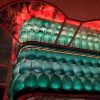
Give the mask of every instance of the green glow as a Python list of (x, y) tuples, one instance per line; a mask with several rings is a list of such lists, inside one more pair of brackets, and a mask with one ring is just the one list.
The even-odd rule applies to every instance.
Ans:
[(93, 45), (92, 41), (88, 41), (88, 49), (93, 50)]
[(35, 20), (36, 19), (32, 18), (28, 20), (28, 24), (33, 25), (35, 24)]
[(23, 75), (19, 75), (17, 79), (15, 80), (14, 89), (15, 91), (19, 91), (23, 89), (24, 87), (23, 81), (24, 77)]
[(44, 27), (48, 27), (46, 28), (50, 27), (50, 23), (47, 21), (46, 21), (42, 23), (46, 26)]
[(74, 89), (80, 91), (78, 90), (83, 90), (83, 85), (82, 80), (77, 77), (75, 77), (74, 80)]
[(63, 45), (67, 44), (67, 37), (65, 35), (61, 35), (63, 36), (60, 36), (58, 40), (58, 44)]
[(49, 43), (54, 43), (57, 37), (57, 34), (53, 34), (55, 35), (52, 35), (51, 42)]
[(31, 61), (27, 60), (23, 61), (20, 65), (19, 63), (20, 68), (19, 69), (19, 73), (24, 74), (30, 71), (31, 63)]
[(62, 83), (60, 77), (56, 76), (58, 75), (53, 75), (50, 80), (50, 87), (53, 89), (57, 90), (61, 89)]
[(86, 78), (84, 81), (84, 87), (86, 91), (92, 91), (93, 90), (93, 86), (91, 81), (90, 80)]
[(45, 88), (49, 88), (49, 78), (44, 74), (42, 74), (39, 78), (38, 83), (39, 87), (44, 89)]
[(74, 47), (76, 47), (80, 48), (80, 46), (81, 40), (79, 38), (75, 38), (74, 42), (75, 41)]
[(53, 74), (54, 73), (54, 69), (51, 63), (47, 61), (44, 61), (43, 64), (44, 72), (47, 74)]
[(37, 80), (36, 76), (32, 73), (33, 74), (30, 74), (25, 78), (24, 83), (25, 87), (34, 88), (36, 88), (37, 84)]
[(85, 40), (82, 40), (81, 47), (79, 48), (87, 49), (88, 47), (87, 41), (88, 42), (89, 41)]
[[(38, 31), (42, 31), (43, 32), (43, 34), (46, 34), (47, 33), (48, 34), (49, 33), (58, 35), (59, 31), (61, 27), (61, 24), (60, 23), (55, 23), (50, 21), (47, 21), (42, 19), (31, 18), (31, 19), (29, 19), (28, 21), (26, 21), (23, 23), (23, 26), (21, 27), (21, 29), (20, 29), (20, 36), (19, 39), (21, 42), (32, 41), (35, 40), (35, 35), (37, 38), (36, 38), (37, 41), (41, 41), (40, 37), (42, 36), (39, 33), (37, 33)], [(100, 44), (99, 44), (99, 40), (100, 40), (99, 37), (97, 38), (97, 37), (89, 36), (86, 34), (88, 32), (84, 30), (84, 32), (83, 32), (84, 34), (81, 34), (82, 32), (80, 32), (76, 36), (74, 40), (71, 45), (72, 47), (83, 48), (83, 49), (96, 50), (96, 51), (100, 51)], [(74, 27), (69, 25), (65, 25), (59, 38), (58, 41), (57, 41), (59, 45), (68, 45), (69, 42), (71, 41), (72, 38), (73, 37), (74, 33), (76, 31), (76, 27)], [(56, 39), (56, 37), (50, 36), (50, 38), (48, 38), (49, 36), (46, 37), (48, 38), (47, 40), (45, 40), (45, 37), (42, 40), (43, 40), (43, 42), (49, 42), (49, 43), (54, 43), (55, 39)], [(29, 31), (34, 30), (35, 32), (33, 32), (33, 35), (32, 32)], [(51, 40), (51, 42), (49, 42), (49, 40), (48, 39), (50, 39)], [(39, 34), (38, 37), (37, 34)], [(29, 34), (29, 33), (31, 33)], [(65, 35), (63, 36), (63, 35)], [(66, 36), (64, 37), (64, 36)], [(66, 39), (65, 38), (66, 37)], [(36, 33), (35, 32), (36, 32)], [(27, 34), (28, 33), (28, 34)], [(53, 39), (52, 39), (53, 38)]]
[(27, 33), (30, 37), (30, 41), (33, 40), (35, 40), (35, 37), (36, 33), (33, 29), (27, 32)]
[(34, 51), (30, 49), (31, 50), (26, 50), (26, 54), (25, 57), (26, 55), (26, 59), (31, 60), (35, 58), (36, 58), (35, 53)]
[(37, 41), (42, 41), (43, 39), (43, 35), (45, 34), (41, 31), (40, 31), (36, 33), (35, 38)]
[(42, 61), (37, 59), (33, 59), (35, 60), (32, 60), (32, 70), (37, 73), (42, 73), (43, 72), (43, 68), (41, 67), (42, 63)]
[(21, 51), (23, 52), (19, 52), (17, 59), (17, 63), (21, 61), (25, 58), (26, 51)]
[(42, 26), (43, 24), (42, 20), (39, 20), (39, 18), (36, 22), (36, 23), (38, 26)]
[(63, 85), (63, 89), (68, 90), (72, 90), (73, 86), (73, 82), (72, 81), (69, 77), (65, 76), (64, 76), (62, 80)]
[(98, 79), (95, 79), (94, 84), (94, 89), (95, 91), (99, 91), (100, 93), (100, 79), (96, 80)]
[(44, 35), (43, 42), (48, 42), (49, 43), (50, 42), (51, 34), (49, 33), (47, 33)]

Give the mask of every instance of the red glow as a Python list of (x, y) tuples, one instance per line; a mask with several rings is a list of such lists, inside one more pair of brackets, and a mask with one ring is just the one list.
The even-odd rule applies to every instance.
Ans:
[(11, 60), (12, 65), (13, 64), (15, 60), (16, 56), (15, 57), (15, 53), (12, 53)]
[[(41, 18), (50, 20), (58, 22), (63, 22), (64, 20), (64, 16), (61, 12), (57, 12), (56, 16), (53, 18), (54, 13), (55, 9), (55, 8), (49, 5), (48, 4), (43, 7), (43, 5), (38, 6), (37, 9), (33, 9), (32, 6), (32, 4), (30, 4), (29, 7), (26, 7), (26, 5), (24, 5), (20, 13), (17, 14), (16, 19), (16, 23), (21, 27), (23, 23), (24, 20), (28, 20), (29, 19), (33, 16)], [(94, 30), (99, 30), (100, 32), (100, 21), (96, 21), (92, 22), (84, 23), (82, 27), (87, 27), (88, 29), (88, 27)], [(75, 25), (79, 25), (80, 22), (78, 22), (71, 20), (67, 20), (66, 23), (74, 24)], [(17, 34), (18, 32), (20, 28), (17, 28)]]
[[(55, 18), (56, 19), (53, 19), (54, 11), (55, 10), (54, 7), (53, 7), (49, 5), (45, 5), (44, 9), (42, 5), (38, 7), (37, 6), (37, 10), (32, 9), (32, 4), (30, 4), (29, 8), (27, 8), (24, 4), (24, 6), (21, 11), (21, 12), (17, 14), (16, 19), (16, 23), (21, 26), (24, 20), (28, 20), (29, 19), (33, 16), (45, 19), (51, 20), (54, 21), (52, 20), (59, 22), (63, 22), (64, 21), (64, 17), (62, 13), (60, 12), (58, 12)], [(26, 9), (29, 9), (29, 13), (28, 10)]]

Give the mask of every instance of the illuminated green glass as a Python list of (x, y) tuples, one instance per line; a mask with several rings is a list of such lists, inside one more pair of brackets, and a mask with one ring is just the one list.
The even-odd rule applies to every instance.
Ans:
[(13, 79), (19, 75), (19, 68), (21, 67), (16, 65), (16, 67), (14, 67), (12, 75), (12, 79)]
[(93, 42), (92, 37), (88, 37), (88, 49), (93, 50), (93, 49), (94, 45), (93, 47), (94, 43)]
[(55, 29), (56, 27), (57, 26), (53, 23), (51, 23), (50, 26), (52, 29)]
[(28, 24), (23, 27), (28, 31), (32, 29), (32, 25)]
[(36, 19), (32, 18), (28, 20), (28, 24), (33, 25), (35, 24), (35, 20)]
[(53, 34), (54, 30), (51, 28), (48, 29), (48, 33), (49, 33)]
[(92, 91), (93, 90), (93, 86), (91, 80), (86, 78), (85, 77), (84, 84), (83, 82), (85, 90), (88, 91)]
[(54, 29), (54, 32), (52, 33), (57, 34), (59, 33), (59, 29)]
[(51, 62), (53, 63), (54, 73), (62, 75), (63, 73), (64, 75), (64, 72), (59, 63), (57, 62)]
[(28, 21), (24, 21), (23, 26), (27, 25), (28, 23)]
[(21, 51), (18, 55), (17, 59), (17, 63), (18, 63), (24, 59), (25, 59), (26, 51)]
[(35, 40), (35, 38), (36, 32), (32, 29), (33, 30), (29, 30), (27, 33), (30, 37), (30, 42), (31, 40)]
[(99, 41), (96, 41), (94, 44), (94, 50), (99, 51), (100, 51), (100, 45)]
[(43, 26), (43, 24), (42, 20), (38, 20), (40, 19), (36, 20), (36, 25), (41, 26)]
[(81, 48), (86, 49), (88, 48), (88, 43), (87, 45), (88, 41), (86, 40), (82, 40), (81, 43)]
[(45, 27), (49, 28), (50, 26), (50, 25), (49, 21), (44, 21), (43, 23)]
[(43, 38), (43, 42), (50, 42), (51, 34), (50, 33), (46, 33)]
[(77, 77), (75, 77), (74, 80), (73, 84), (74, 82), (74, 90), (81, 91), (79, 90), (83, 90), (83, 84), (81, 79)]
[(37, 77), (32, 73), (31, 73), (26, 77), (25, 78), (24, 82), (25, 88), (29, 87), (30, 88), (36, 88), (37, 84)]
[(49, 81), (49, 77), (44, 74), (43, 74), (39, 77), (38, 82), (39, 87), (44, 89), (45, 88), (49, 88), (49, 84), (50, 82)]
[(61, 35), (58, 39), (58, 44), (63, 45), (68, 44), (67, 41), (67, 37), (65, 35)]
[(67, 36), (67, 40), (66, 44), (67, 46), (70, 42), (72, 38), (73, 37)]
[(23, 89), (24, 87), (24, 82), (23, 84), (24, 76), (23, 75), (19, 75), (17, 79), (15, 81), (14, 85), (14, 89), (15, 91), (19, 91)]
[(50, 87), (55, 90), (57, 90), (61, 89), (62, 85), (62, 83), (60, 77), (56, 75), (52, 75), (51, 79), (50, 80)]
[(36, 25), (35, 25), (31, 28), (36, 32), (38, 32), (40, 29), (40, 27)]
[(72, 90), (73, 86), (73, 83), (70, 77), (66, 76), (65, 75), (62, 79), (63, 89), (66, 90)]
[(30, 50), (26, 50), (26, 53), (25, 58), (29, 60), (31, 60), (35, 58), (36, 58), (35, 52), (31, 49)]
[(54, 68), (53, 67), (52, 62), (48, 61), (43, 61), (43, 65), (44, 73), (48, 74), (52, 74), (54, 72)]
[(57, 29), (61, 29), (61, 25), (57, 23), (55, 25)]
[(62, 63), (62, 65), (64, 69), (65, 74), (68, 75), (73, 76), (74, 74), (72, 67), (70, 64), (65, 64), (63, 65)]
[(49, 43), (54, 43), (57, 37), (57, 34), (53, 34), (50, 41), (52, 41)]
[(23, 62), (19, 64), (20, 68), (19, 70), (20, 74), (24, 74), (30, 71), (31, 63), (31, 61), (30, 60), (27, 60), (23, 61)]
[(45, 34), (41, 31), (40, 31), (36, 33), (35, 38), (37, 41), (42, 41), (43, 39), (43, 35)]
[(74, 43), (74, 47), (80, 48), (81, 39), (79, 38), (75, 38)]
[(33, 59), (35, 60), (32, 60), (32, 70), (37, 73), (42, 73), (43, 71), (42, 63), (43, 61), (37, 59)]
[(99, 91), (100, 93), (100, 79), (95, 79), (93, 85), (94, 85), (94, 89), (95, 91)]
[(92, 77), (93, 75), (89, 67), (85, 65), (80, 65), (80, 66), (82, 69), (85, 75), (85, 76)]
[(90, 69), (93, 74), (94, 77), (100, 77), (100, 68), (95, 66), (89, 66)]
[(74, 70), (75, 75), (80, 76), (84, 76), (84, 75), (83, 71), (81, 67), (75, 64), (72, 64), (73, 72)]
[(41, 31), (45, 33), (47, 33), (48, 29), (45, 27), (41, 27), (40, 30)]

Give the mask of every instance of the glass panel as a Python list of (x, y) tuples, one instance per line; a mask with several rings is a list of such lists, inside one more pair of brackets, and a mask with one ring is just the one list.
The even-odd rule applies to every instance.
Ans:
[(99, 91), (100, 91), (100, 79), (95, 79), (93, 84), (94, 86), (94, 90)]
[[(89, 23), (84, 23), (82, 27), (80, 29), (73, 41), (71, 47), (74, 47), (84, 49), (96, 51), (100, 51), (100, 40), (99, 42), (100, 38), (99, 34), (100, 32), (99, 33), (100, 30), (98, 29), (96, 29), (96, 25), (94, 24), (97, 22), (87, 22)], [(89, 27), (91, 26), (94, 25), (94, 29), (93, 27)], [(100, 26), (99, 23), (98, 25)]]
[(36, 88), (37, 84), (37, 78), (33, 73), (29, 73), (31, 74), (28, 74), (28, 76), (26, 76), (24, 82), (25, 88), (28, 88), (26, 87), (31, 88)]
[(47, 75), (43, 74), (41, 75), (40, 76), (38, 82), (39, 87), (43, 89), (48, 88), (49, 88), (49, 83), (50, 85), (49, 78)]
[(92, 81), (90, 79), (86, 78), (84, 80), (84, 87), (86, 91), (92, 91), (93, 89)]
[(84, 87), (81, 79), (77, 77), (75, 77), (74, 80), (74, 89), (80, 91), (78, 90), (83, 90), (83, 86)]
[(24, 82), (23, 84), (24, 79), (24, 75), (19, 75), (17, 79), (15, 81), (14, 86), (13, 86), (15, 91), (19, 91), (23, 89), (24, 87)]
[(30, 60), (26, 60), (17, 65), (20, 66), (19, 72), (20, 74), (24, 74), (30, 71), (31, 71), (31, 61)]
[[(72, 38), (74, 35), (74, 34), (76, 31), (79, 25), (79, 22), (73, 21), (73, 22), (70, 20), (66, 20), (65, 24), (61, 33), (60, 37), (58, 39), (57, 44), (60, 45), (67, 46), (70, 42)], [(77, 25), (75, 24), (73, 23), (77, 23)], [(72, 23), (74, 24), (71, 24)]]
[(72, 90), (73, 88), (73, 83), (70, 77), (66, 76), (63, 76), (62, 81), (63, 85), (63, 89), (66, 90)]
[(61, 89), (62, 83), (60, 77), (56, 75), (52, 75), (51, 79), (50, 80), (50, 87), (55, 90), (57, 90)]
[[(30, 3), (29, 8), (30, 14), (27, 15), (33, 16), (27, 19), (29, 20), (25, 19), (23, 22), (19, 32), (19, 39), (21, 42), (32, 41), (36, 41), (49, 43), (54, 44), (55, 41), (60, 30), (62, 23), (63, 22), (65, 17), (64, 16), (62, 13), (55, 8), (47, 4), (38, 2), (35, 2), (31, 4)], [(22, 10), (24, 9), (23, 7)]]

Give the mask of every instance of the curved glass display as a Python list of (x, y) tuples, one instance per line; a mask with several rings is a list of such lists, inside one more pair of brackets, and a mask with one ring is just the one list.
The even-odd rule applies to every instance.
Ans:
[[(13, 46), (16, 47), (20, 47), (17, 49), (21, 49), (16, 53), (18, 53), (13, 69), (11, 80), (10, 93), (10, 100), (12, 100), (13, 96), (17, 93), (24, 89), (35, 89), (48, 90), (50, 89), (56, 91), (65, 90), (65, 92), (68, 91), (96, 91), (100, 92), (100, 57), (88, 56), (83, 55), (87, 52), (81, 54), (80, 49), (90, 50), (98, 52), (100, 52), (100, 30), (95, 30), (92, 28), (84, 25), (79, 29), (80, 23), (79, 21), (76, 25), (77, 22), (73, 22), (72, 20), (66, 19), (66, 16), (64, 16), (63, 12), (62, 12), (55, 7), (54, 7), (49, 4), (38, 1), (28, 2), (23, 2), (25, 1), (17, 3), (16, 3), (7, 7), (0, 11), (0, 23), (5, 26), (8, 30), (11, 30), (11, 32), (15, 40), (13, 40)], [(66, 46), (66, 51), (64, 54), (63, 50), (64, 51), (63, 47), (65, 48)], [(57, 51), (56, 47), (59, 47), (60, 50)], [(48, 50), (48, 46), (50, 45), (49, 49)], [(70, 51), (72, 49), (73, 53)], [(78, 50), (76, 51), (74, 53), (74, 50)], [(38, 49), (35, 48), (38, 47)], [(44, 47), (45, 44), (45, 49)], [(79, 49), (74, 49), (77, 48)]]
[[(32, 46), (25, 47), (28, 49), (23, 48), (19, 51), (17, 59), (13, 69), (12, 82), (13, 83), (11, 87), (12, 87), (12, 91), (14, 91), (14, 93), (18, 92), (24, 89), (25, 88), (29, 88), (33, 89), (35, 88), (39, 88), (43, 90), (51, 89), (57, 91), (61, 90), (70, 91), (92, 91), (99, 91), (100, 93), (100, 87), (99, 83), (100, 79), (100, 68), (98, 64), (94, 65), (94, 63), (99, 63), (100, 65), (99, 59), (86, 57), (76, 56), (69, 54), (65, 54), (55, 53), (51, 52), (32, 49)], [(24, 55), (25, 55), (22, 60), (19, 61), (20, 55), (21, 57), (24, 51)], [(79, 63), (82, 62), (84, 63)], [(97, 60), (94, 60), (95, 59)]]

